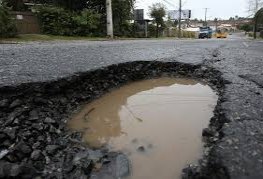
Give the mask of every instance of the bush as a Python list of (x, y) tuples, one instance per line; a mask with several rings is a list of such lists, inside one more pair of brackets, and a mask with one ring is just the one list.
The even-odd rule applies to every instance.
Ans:
[(134, 37), (134, 28), (137, 28), (133, 26), (135, 25), (128, 22), (122, 22), (124, 23), (114, 24), (114, 34), (115, 36), (130, 37)]
[[(165, 29), (165, 36), (170, 37), (178, 37), (179, 33), (178, 29), (172, 28), (168, 29)], [(195, 32), (187, 31), (182, 30), (181, 33), (181, 37), (184, 38), (196, 38), (196, 36)]]
[(24, 3), (24, 0), (0, 0), (1, 1), (5, 3), (9, 8), (10, 6), (11, 11), (23, 11), (27, 10), (27, 8)]
[(0, 37), (12, 37), (16, 36), (17, 31), (14, 18), (10, 15), (8, 7), (4, 4), (0, 4)]
[(85, 9), (83, 11), (79, 12), (73, 12), (66, 10), (62, 8), (54, 7), (41, 7), (36, 10), (37, 15), (40, 21), (42, 32), (45, 34), (59, 35), (74, 36), (89, 36), (93, 35), (96, 31), (100, 22), (100, 14), (97, 13), (91, 10)]
[(156, 37), (156, 26), (152, 24), (149, 24), (148, 27), (148, 32), (149, 30), (148, 34), (149, 32), (149, 37)]
[(254, 33), (253, 32), (249, 32), (248, 35), (250, 37), (254, 37)]
[(74, 12), (72, 17), (73, 23), (73, 34), (78, 35), (84, 36), (87, 35), (93, 36), (92, 35), (97, 32), (96, 31), (98, 28), (100, 21), (100, 19), (101, 15), (91, 10), (85, 9), (84, 10), (79, 13), (81, 14), (75, 13)]
[(182, 32), (182, 37), (185, 38), (195, 38), (196, 36), (195, 37), (195, 32), (185, 31)]
[(241, 25), (239, 28), (239, 29), (244, 31), (247, 32), (253, 31), (253, 25), (249, 24), (244, 24), (245, 25)]

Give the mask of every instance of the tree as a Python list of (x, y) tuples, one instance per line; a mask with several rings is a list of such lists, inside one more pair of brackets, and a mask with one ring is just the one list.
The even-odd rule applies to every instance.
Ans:
[(167, 18), (169, 19), (165, 22), (165, 26), (168, 27), (176, 27), (178, 23), (178, 20), (171, 20), (171, 18)]
[(253, 17), (259, 9), (263, 7), (263, 0), (247, 0), (248, 2), (248, 11)]
[(245, 25), (241, 25), (239, 29), (245, 31), (245, 32), (249, 32), (253, 30), (253, 25), (249, 24), (243, 24)]
[(135, 0), (114, 0), (112, 1), (113, 15), (114, 31), (115, 35), (119, 35), (121, 36), (128, 35), (131, 33), (132, 29), (132, 27), (128, 21), (128, 20), (132, 20), (132, 17), (134, 8)]
[[(136, 0), (112, 0), (113, 17), (114, 31), (115, 35), (121, 35), (119, 36), (127, 35), (127, 33), (130, 33), (131, 27), (130, 23), (127, 21), (132, 19), (133, 12), (135, 1)], [(97, 12), (101, 14), (101, 23), (100, 28), (105, 34), (106, 24), (106, 7), (105, 0), (88, 0), (87, 3), (87, 8), (90, 9), (96, 10)]]
[(64, 8), (67, 9), (75, 11), (82, 10), (86, 8), (87, 4), (88, 1), (86, 0), (54, 0), (54, 3), (59, 6)]
[(3, 0), (4, 4), (8, 5), (7, 6), (11, 8), (11, 10), (16, 11), (21, 11), (25, 10), (25, 6), (23, 0)]
[[(85, 9), (91, 10), (95, 13), (101, 14), (100, 15), (100, 23), (98, 26), (97, 34), (101, 35), (105, 35), (106, 33), (106, 23), (107, 25), (106, 16), (106, 0), (26, 0), (26, 2), (45, 4), (58, 7), (69, 11), (78, 13), (79, 12), (84, 10)], [(132, 15), (135, 2), (135, 0), (112, 0), (113, 18), (114, 27), (116, 31), (116, 35), (125, 35), (130, 33), (131, 27), (130, 23), (127, 21), (132, 19)], [(25, 8), (24, 4), (25, 0), (2, 0), (7, 2), (9, 7), (12, 7), (12, 10), (21, 10), (25, 9)]]
[(24, 2), (27, 2), (39, 4), (46, 4), (60, 7), (68, 10), (75, 11), (80, 11), (87, 8), (88, 9), (97, 10), (95, 11), (100, 10), (101, 12), (105, 6), (105, 0), (25, 0), (4, 0), (2, 1), (6, 2), (9, 7), (12, 7), (13, 10), (19, 10), (24, 7)]
[(157, 3), (153, 4), (153, 5), (149, 7), (150, 13), (150, 17), (154, 19), (154, 21), (156, 24), (156, 36), (158, 39), (159, 35), (159, 29), (160, 27), (164, 27), (165, 23), (164, 25), (164, 21), (163, 17), (164, 18), (166, 14), (166, 10), (165, 6), (161, 3)]
[(259, 24), (263, 24), (263, 8), (262, 8), (256, 12), (254, 19), (254, 35), (253, 35), (256, 40), (256, 33), (257, 33), (259, 29), (258, 28)]
[(7, 7), (5, 3), (0, 3), (0, 38), (3, 37), (14, 37), (16, 34), (16, 27), (14, 19), (12, 17), (9, 12), (9, 8)]

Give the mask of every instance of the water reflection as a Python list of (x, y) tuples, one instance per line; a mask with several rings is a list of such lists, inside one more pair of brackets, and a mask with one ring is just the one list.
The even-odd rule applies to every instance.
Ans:
[[(137, 117), (131, 109), (131, 107), (137, 107), (145, 105), (156, 105), (156, 103), (151, 103), (151, 96), (154, 95), (166, 96), (170, 97), (170, 94), (163, 94), (161, 89), (159, 94), (150, 92), (146, 92), (157, 87), (164, 87), (174, 85), (195, 85), (198, 83), (196, 81), (188, 79), (159, 78), (132, 83), (132, 85), (127, 85), (121, 88), (121, 90), (116, 90), (103, 96), (104, 97), (91, 103), (87, 106), (83, 108), (84, 109), (74, 116), (74, 120), (69, 121), (69, 126), (74, 129), (80, 130), (81, 129), (86, 129), (85, 136), (88, 143), (94, 147), (100, 147), (104, 144), (107, 144), (112, 137), (117, 137), (125, 134), (125, 132), (121, 130), (121, 123), (120, 114), (123, 110), (127, 112), (130, 116), (128, 118), (136, 119), (139, 123), (143, 120)], [(129, 98), (136, 94), (141, 96), (140, 97), (139, 101), (135, 102), (134, 101), (128, 102), (130, 100), (134, 100), (133, 98)], [(164, 103), (169, 103), (169, 99), (168, 101)], [(158, 101), (157, 104), (161, 104)], [(173, 92), (171, 89), (171, 93)]]
[[(201, 133), (203, 128), (207, 127), (217, 100), (217, 96), (209, 86), (190, 79), (159, 78), (137, 82), (127, 85), (105, 95), (99, 99), (87, 105), (69, 121), (70, 128), (77, 130), (85, 130), (84, 139), (90, 146), (99, 147), (106, 145), (113, 150), (120, 150), (130, 155), (133, 167), (133, 175), (131, 178), (137, 179), (150, 178), (176, 178), (180, 176), (181, 170), (186, 164), (195, 161), (200, 157), (202, 149)], [(143, 154), (138, 150), (143, 146)]]

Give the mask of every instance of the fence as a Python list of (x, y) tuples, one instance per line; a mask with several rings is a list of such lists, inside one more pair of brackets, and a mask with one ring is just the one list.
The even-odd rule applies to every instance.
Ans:
[(22, 12), (14, 11), (10, 13), (15, 17), (16, 21), (17, 31), (18, 29), (18, 34), (36, 34), (40, 33), (40, 28), (37, 17), (31, 12)]

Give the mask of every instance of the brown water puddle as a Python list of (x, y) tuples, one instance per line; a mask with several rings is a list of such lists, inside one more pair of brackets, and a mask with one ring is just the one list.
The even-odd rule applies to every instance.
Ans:
[(185, 79), (165, 78), (146, 80), (129, 84), (105, 95), (99, 99), (83, 107), (81, 111), (72, 117), (74, 118), (69, 121), (69, 127), (75, 130), (85, 130), (84, 139), (90, 146), (99, 147), (106, 145), (113, 151), (121, 151), (127, 154), (131, 160), (132, 168), (132, 174), (131, 179), (143, 179), (147, 178), (156, 179), (173, 179), (180, 178), (182, 169), (188, 164), (195, 163), (202, 155), (202, 130), (208, 126), (210, 118), (213, 116), (213, 110), (217, 101), (217, 95), (209, 86), (190, 79)]

